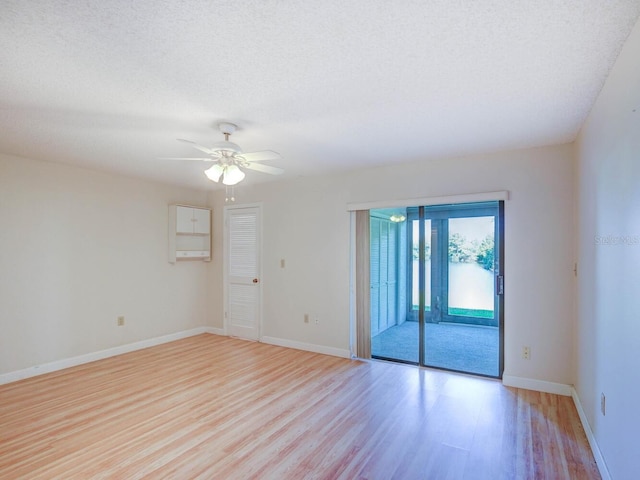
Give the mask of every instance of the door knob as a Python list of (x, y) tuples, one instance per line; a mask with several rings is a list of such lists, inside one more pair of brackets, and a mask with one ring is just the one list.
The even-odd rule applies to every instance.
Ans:
[(255, 278), (251, 281), (254, 283), (258, 283), (260, 281), (256, 278)]

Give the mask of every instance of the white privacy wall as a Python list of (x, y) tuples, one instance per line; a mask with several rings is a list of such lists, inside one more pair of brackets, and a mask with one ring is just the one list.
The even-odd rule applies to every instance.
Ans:
[[(208, 264), (200, 262), (172, 265), (167, 262), (167, 205), (172, 202), (206, 205), (206, 192), (199, 192), (63, 165), (0, 155), (0, 374), (11, 372), (206, 325)], [(125, 315), (125, 326), (117, 327), (118, 315)]]
[[(580, 134), (577, 144), (578, 157), (579, 223), (578, 239), (580, 269), (578, 294), (577, 369), (576, 389), (612, 479), (636, 479), (640, 468), (638, 432), (640, 428), (640, 411), (637, 402), (640, 395), (640, 265), (640, 22), (634, 28)], [(603, 392), (606, 396), (606, 415), (600, 414), (600, 399)]]
[[(573, 384), (574, 254), (574, 162), (571, 145), (567, 145), (453, 159), (429, 161), (356, 171), (348, 174), (308, 178), (236, 188), (237, 204), (259, 202), (263, 204), (264, 226), (263, 278), (264, 300), (262, 336), (344, 350), (349, 349), (349, 260), (350, 222), (346, 204), (351, 203), (508, 190), (511, 196), (505, 207), (506, 224), (505, 375), (565, 384)], [(214, 258), (211, 279), (213, 285), (222, 285), (222, 258)], [(210, 197), (217, 217), (222, 216), (223, 194), (217, 193)], [(222, 310), (212, 313), (213, 326), (223, 328)], [(531, 347), (531, 360), (521, 359), (521, 350), (524, 345)], [(223, 243), (219, 228), (214, 234), (217, 243)], [(308, 325), (303, 322), (305, 312), (312, 320)], [(280, 268), (280, 259), (285, 259), (285, 268)]]

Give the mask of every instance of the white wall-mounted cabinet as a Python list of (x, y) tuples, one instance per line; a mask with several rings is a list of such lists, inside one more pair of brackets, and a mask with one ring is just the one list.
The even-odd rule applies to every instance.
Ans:
[(169, 262), (174, 263), (178, 260), (202, 260), (209, 261), (211, 256), (211, 209), (182, 205), (169, 205)]
[(210, 235), (210, 209), (176, 205), (176, 234), (193, 234)]

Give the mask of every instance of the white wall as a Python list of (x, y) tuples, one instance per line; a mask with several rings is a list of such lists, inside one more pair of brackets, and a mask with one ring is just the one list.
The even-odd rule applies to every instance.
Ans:
[[(640, 61), (640, 23), (637, 22), (582, 130), (577, 143), (578, 159), (579, 223), (578, 239), (580, 269), (578, 293), (577, 370), (576, 389), (612, 478), (619, 479), (637, 478), (640, 467), (638, 432), (640, 428), (640, 410), (636, 402), (640, 396), (640, 278)], [(606, 393), (606, 417), (600, 413), (600, 392)]]
[[(264, 219), (264, 251), (263, 262), (264, 314), (262, 335), (333, 348), (347, 350), (349, 346), (349, 217), (347, 203), (509, 190), (512, 198), (505, 205), (506, 224), (505, 375), (565, 384), (573, 384), (573, 287), (574, 239), (573, 220), (574, 164), (571, 145), (453, 159), (432, 161), (363, 170), (347, 174), (283, 181), (236, 189), (237, 203), (263, 202)], [(210, 276), (214, 285), (221, 286), (222, 257), (214, 259)], [(222, 216), (223, 195), (219, 193), (211, 197), (217, 218)], [(525, 344), (531, 347), (531, 361), (521, 360), (521, 349)], [(222, 311), (212, 312), (213, 325), (223, 327)], [(303, 322), (304, 312), (319, 320), (319, 324)], [(217, 242), (222, 244), (222, 228), (217, 228)], [(279, 268), (280, 259), (286, 259), (286, 269)]]
[[(205, 325), (207, 321), (207, 281), (209, 266), (201, 262), (172, 265), (167, 262), (167, 205), (173, 202), (206, 205), (207, 194), (73, 167), (0, 155), (0, 375), (47, 363)], [(117, 327), (116, 320), (119, 315), (125, 315), (125, 327)]]

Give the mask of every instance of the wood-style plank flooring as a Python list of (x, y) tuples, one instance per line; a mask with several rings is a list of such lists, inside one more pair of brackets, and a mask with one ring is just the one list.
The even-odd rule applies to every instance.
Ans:
[(572, 400), (566, 397), (504, 387), (497, 381), (374, 361), (356, 361), (205, 334), (2, 386), (0, 386), (0, 479), (128, 479), (151, 478), (174, 479), (541, 479), (595, 479), (600, 478)]

